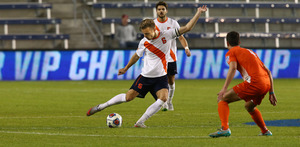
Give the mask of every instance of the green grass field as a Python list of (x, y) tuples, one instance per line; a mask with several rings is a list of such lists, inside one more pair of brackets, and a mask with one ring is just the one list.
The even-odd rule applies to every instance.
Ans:
[[(300, 127), (276, 127), (272, 126), (268, 127), (273, 133), (272, 137), (258, 136), (260, 129), (256, 126), (245, 125), (244, 122), (252, 122), (251, 117), (244, 108), (244, 101), (240, 101), (235, 103), (230, 104), (230, 128), (232, 132), (231, 136), (227, 138), (210, 138), (208, 134), (214, 132), (220, 127), (220, 123), (217, 111), (217, 94), (223, 85), (224, 79), (220, 80), (177, 80), (174, 100), (173, 100), (175, 111), (164, 112), (160, 111), (144, 123), (150, 128), (134, 128), (133, 125), (145, 111), (154, 101), (150, 93), (143, 99), (136, 99), (130, 102), (110, 107), (88, 118), (86, 114), (90, 107), (106, 101), (117, 94), (126, 92), (131, 85), (133, 81), (53, 81), (31, 82), (26, 81), (18, 82), (0, 82), (0, 97), (1, 101), (0, 122), (0, 146), (73, 146), (173, 146), (290, 146), (300, 146)], [(275, 90), (278, 100), (278, 106), (273, 106), (269, 103), (267, 95), (260, 106), (258, 106), (265, 120), (294, 119), (300, 119), (300, 79), (275, 79)], [(113, 112), (119, 113), (123, 118), (123, 124), (121, 128), (108, 128), (106, 125), (106, 116)], [(231, 82), (231, 87), (242, 81), (239, 79)]]

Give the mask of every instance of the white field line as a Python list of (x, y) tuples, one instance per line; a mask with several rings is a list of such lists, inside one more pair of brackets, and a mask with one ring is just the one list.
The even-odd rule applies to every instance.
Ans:
[[(26, 116), (22, 117), (0, 117), (0, 119), (40, 119), (57, 118), (83, 118), (88, 116), (83, 115), (81, 116), (35, 116), (29, 117), (31, 116), (27, 117)], [(217, 112), (213, 112), (209, 113), (198, 113), (194, 114), (193, 112), (193, 114), (189, 113), (185, 114), (172, 114), (178, 116), (182, 115), (186, 116), (193, 115), (193, 116), (200, 115), (216, 115), (219, 113)], [(292, 114), (299, 113), (300, 113), (300, 111), (285, 111), (277, 112), (273, 112), (269, 111), (271, 112), (262, 112), (264, 115), (264, 113), (271, 114), (280, 114), (285, 113), (283, 114), (290, 113), (294, 113)], [(246, 113), (246, 111), (244, 112), (231, 112), (231, 114), (242, 114)], [(128, 116), (139, 116), (142, 114), (137, 114), (137, 115), (125, 115)], [(164, 114), (155, 114), (155, 116), (166, 115)], [(103, 115), (99, 115), (97, 116), (92, 116), (95, 117), (103, 117)]]
[[(15, 128), (10, 128), (12, 127), (7, 128), (3, 127), (0, 128), (2, 130), (20, 130), (24, 129), (29, 130), (54, 130), (54, 131), (58, 129), (73, 129), (71, 130), (77, 129), (75, 130), (84, 129), (106, 129), (109, 127), (105, 126), (101, 126), (103, 127), (71, 127), (25, 127), (19, 128), (21, 127)], [(208, 127), (212, 128), (212, 126), (206, 125), (200, 125), (194, 126), (196, 125), (185, 126), (187, 125), (179, 126), (175, 126), (168, 125), (164, 126), (155, 126), (147, 127), (152, 129), (159, 128), (210, 128)], [(238, 128), (245, 128), (245, 125), (241, 125), (237, 124), (238, 125), (232, 125), (233, 127)], [(132, 126), (122, 126), (122, 128), (134, 128), (133, 124)], [(257, 126), (251, 125), (248, 126), (251, 127), (255, 127)]]
[(209, 136), (145, 136), (127, 135), (110, 135), (92, 134), (74, 134), (56, 133), (51, 133), (33, 132), (28, 132), (10, 131), (0, 131), (0, 133), (15, 134), (21, 134), (36, 135), (40, 135), (57, 136), (72, 136), (91, 137), (109, 137), (126, 138), (161, 138), (176, 139), (180, 138), (184, 139), (187, 138), (209, 138)]
[[(106, 88), (97, 88), (81, 89), (65, 89), (49, 88), (36, 88), (34, 89), (25, 89), (27, 90), (19, 89), (12, 89), (15, 91), (20, 92), (33, 93), (50, 92), (55, 91), (56, 93), (63, 92), (80, 92), (78, 93), (83, 92), (108, 92), (106, 91), (115, 92), (124, 92), (128, 91), (128, 87), (127, 89), (125, 88), (116, 89)], [(0, 89), (1, 92), (10, 92), (13, 90), (11, 89)]]
[(41, 119), (46, 118), (44, 119), (53, 118), (77, 118), (88, 117), (86, 116), (82, 115), (84, 116), (41, 116), (27, 117), (0, 117), (0, 119)]
[[(127, 135), (110, 135), (92, 134), (74, 134), (56, 133), (51, 133), (33, 132), (28, 132), (10, 131), (0, 131), (0, 133), (15, 134), (21, 134), (34, 135), (38, 135), (57, 136), (62, 136), (85, 137), (107, 137), (126, 138), (152, 138), (175, 139), (207, 139), (211, 137), (207, 136), (145, 136)], [(229, 138), (258, 138), (262, 136), (260, 136), (232, 136)], [(300, 138), (300, 136), (273, 136), (276, 138)]]

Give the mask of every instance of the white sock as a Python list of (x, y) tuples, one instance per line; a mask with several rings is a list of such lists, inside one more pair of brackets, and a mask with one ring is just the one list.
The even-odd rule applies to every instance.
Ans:
[(105, 103), (99, 105), (98, 108), (98, 109), (102, 110), (108, 107), (113, 105), (118, 104), (125, 102), (126, 102), (126, 94), (122, 93), (123, 94), (116, 95), (116, 96), (112, 98), (108, 101)]
[(158, 99), (157, 100), (157, 101), (153, 103), (153, 104), (148, 107), (146, 111), (142, 116), (137, 122), (138, 123), (144, 123), (146, 120), (159, 111), (162, 106), (164, 102), (162, 100)]
[(170, 85), (169, 83), (169, 96), (167, 102), (170, 103), (171, 103), (174, 95), (175, 89), (175, 83), (172, 84), (174, 85)]

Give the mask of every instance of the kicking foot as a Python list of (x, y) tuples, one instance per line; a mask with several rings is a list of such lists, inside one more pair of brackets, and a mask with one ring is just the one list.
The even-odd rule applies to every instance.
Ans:
[(226, 130), (221, 129), (216, 132), (209, 134), (209, 136), (214, 138), (219, 137), (229, 137), (231, 134), (231, 132), (229, 128)]
[(137, 123), (133, 126), (135, 127), (140, 128), (147, 128), (147, 126), (143, 123)]
[(269, 130), (265, 133), (261, 133), (257, 136), (272, 136), (272, 134), (270, 130)]
[(95, 106), (89, 109), (89, 110), (86, 115), (89, 116), (90, 116), (96, 113), (97, 112), (101, 111), (101, 109), (99, 109), (99, 105), (98, 105), (96, 106)]

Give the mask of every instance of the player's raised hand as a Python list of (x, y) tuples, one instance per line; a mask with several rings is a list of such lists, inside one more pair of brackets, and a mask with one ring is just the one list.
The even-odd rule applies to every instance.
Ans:
[(126, 73), (127, 70), (124, 68), (120, 69), (119, 70), (118, 75), (122, 75)]
[(277, 102), (277, 100), (274, 92), (273, 94), (269, 94), (269, 99), (270, 103), (274, 106), (276, 106)]
[(208, 6), (204, 5), (203, 6), (198, 8), (198, 12), (203, 13), (201, 12), (206, 12), (207, 11), (207, 7)]
[(189, 49), (185, 49), (185, 52), (188, 58), (189, 57), (191, 56), (191, 53)]

